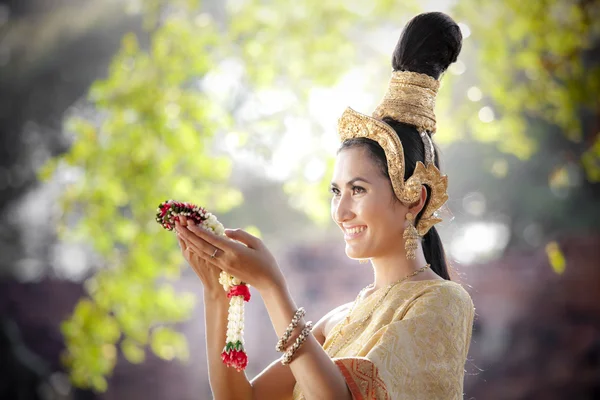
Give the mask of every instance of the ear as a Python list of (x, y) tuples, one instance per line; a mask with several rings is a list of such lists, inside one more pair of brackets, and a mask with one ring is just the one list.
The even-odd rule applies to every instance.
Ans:
[(419, 200), (415, 203), (409, 207), (409, 212), (416, 216), (422, 211), (425, 206), (427, 199), (427, 190), (425, 185), (421, 185), (421, 191)]

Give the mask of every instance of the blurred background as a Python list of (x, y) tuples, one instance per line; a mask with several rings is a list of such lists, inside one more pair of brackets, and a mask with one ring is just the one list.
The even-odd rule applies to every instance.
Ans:
[[(390, 57), (404, 23), (421, 11), (446, 11), (459, 23), (464, 37), (462, 53), (443, 78), (436, 108), (443, 170), (449, 176), (450, 214), (439, 227), (455, 277), (472, 295), (477, 312), (465, 379), (465, 399), (600, 399), (600, 2), (595, 0), (482, 1), (298, 0), (0, 0), (0, 399), (210, 399), (205, 352), (202, 287), (181, 256), (174, 236), (154, 222), (157, 204), (170, 198), (197, 203), (216, 213), (227, 227), (242, 227), (260, 235), (278, 259), (297, 303), (315, 320), (334, 307), (348, 301), (373, 278), (371, 268), (346, 258), (342, 236), (330, 219), (328, 184), (337, 147), (336, 120), (347, 105), (369, 114), (384, 93), (390, 74)], [(251, 360), (246, 373), (251, 379), (278, 356), (274, 349), (277, 338), (258, 294), (247, 306), (246, 346)]]

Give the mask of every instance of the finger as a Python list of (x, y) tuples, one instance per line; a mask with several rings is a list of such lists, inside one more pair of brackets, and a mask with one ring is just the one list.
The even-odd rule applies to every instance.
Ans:
[[(175, 228), (174, 230), (176, 234), (178, 241), (180, 248), (183, 242), (180, 240), (184, 238), (181, 235), (181, 229), (182, 227), (179, 221), (175, 220)], [(182, 248), (183, 250), (183, 247)]]
[(193, 254), (199, 257), (203, 255), (204, 253), (201, 249), (194, 245), (194, 244), (184, 237), (184, 235), (178, 232), (177, 234), (178, 236), (178, 240), (186, 251), (190, 254)]
[[(198, 257), (222, 269), (223, 269), (223, 264), (226, 264), (225, 255), (224, 251), (209, 244), (196, 236), (192, 232), (182, 233), (182, 239), (185, 243), (188, 250), (194, 253)], [(210, 252), (206, 250), (210, 248)]]
[(177, 232), (177, 239), (180, 247), (182, 251), (186, 251), (187, 247), (187, 245), (183, 238), (179, 232)]
[[(184, 228), (180, 229), (180, 233), (185, 241), (186, 241), (188, 246), (193, 246), (198, 252), (200, 256), (204, 255), (210, 256), (214, 254), (216, 249), (218, 254), (220, 249), (206, 241), (200, 237), (190, 230), (191, 220), (189, 226), (188, 224), (188, 229)], [(223, 253), (221, 250), (221, 254)]]
[(184, 216), (179, 216), (182, 226), (184, 226), (184, 228), (187, 224), (187, 218)]
[(182, 250), (184, 257), (195, 270), (197, 268), (193, 264), (192, 260), (194, 257), (205, 260), (201, 257), (202, 253), (200, 249), (193, 247), (192, 243), (188, 243), (178, 232), (178, 241)]
[(199, 258), (205, 262), (221, 269), (221, 268), (218, 256), (224, 254), (220, 250), (216, 249), (216, 254), (214, 258), (211, 255), (215, 253), (214, 249), (210, 256), (205, 252), (197, 247), (194, 243), (188, 242), (187, 245), (187, 249)]
[(230, 238), (244, 244), (248, 247), (252, 249), (257, 249), (262, 245), (262, 241), (258, 238), (245, 231), (241, 229), (234, 229), (236, 230), (229, 229), (225, 229), (225, 235)]
[(224, 237), (216, 235), (211, 231), (201, 226), (197, 225), (192, 221), (189, 221), (187, 228), (191, 232), (201, 239), (224, 252), (229, 252), (227, 251), (235, 252), (240, 250), (239, 244)]
[(182, 234), (183, 234), (189, 231), (186, 229), (186, 225), (183, 225), (182, 221), (177, 221), (176, 219), (175, 224), (175, 226), (177, 233)]

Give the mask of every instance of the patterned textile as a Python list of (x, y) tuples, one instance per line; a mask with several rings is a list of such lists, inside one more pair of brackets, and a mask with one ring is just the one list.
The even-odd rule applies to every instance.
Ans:
[[(323, 347), (340, 369), (355, 400), (440, 399), (462, 399), (464, 368), (471, 337), (475, 309), (470, 296), (460, 284), (451, 281), (433, 280), (403, 282), (391, 290), (387, 297), (365, 325), (351, 339), (347, 336), (352, 334), (385, 292), (381, 288), (357, 304), (351, 320), (333, 347), (332, 338), (344, 323), (336, 325), (326, 339)], [(293, 400), (305, 400), (300, 388), (296, 384), (293, 395)]]

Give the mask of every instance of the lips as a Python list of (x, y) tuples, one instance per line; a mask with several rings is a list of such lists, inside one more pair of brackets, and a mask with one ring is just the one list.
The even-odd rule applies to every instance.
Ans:
[(361, 235), (366, 231), (367, 227), (363, 225), (361, 226), (355, 226), (347, 228), (344, 228), (344, 239), (346, 240), (350, 240), (356, 238)]

